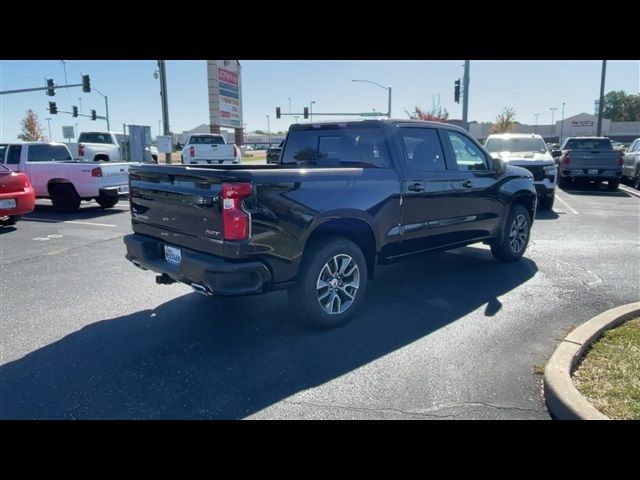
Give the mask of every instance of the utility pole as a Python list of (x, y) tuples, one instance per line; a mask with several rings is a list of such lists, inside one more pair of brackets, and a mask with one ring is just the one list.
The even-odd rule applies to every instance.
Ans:
[(288, 113), (291, 114), (291, 97), (288, 97), (288, 103), (289, 109)]
[(62, 65), (63, 65), (65, 81), (65, 84), (68, 84), (67, 75), (66, 66), (66, 62), (65, 60), (61, 60)]
[(462, 120), (464, 129), (469, 130), (468, 117), (469, 86), (470, 82), (470, 61), (466, 60), (464, 65), (463, 88), (463, 103)]
[(554, 116), (555, 112), (557, 109), (557, 107), (551, 107), (550, 109), (552, 113), (551, 118), (551, 137), (554, 137), (555, 135), (555, 131)]
[(271, 141), (270, 124), (270, 115), (268, 114), (266, 115), (268, 123), (268, 128), (267, 130), (269, 147), (271, 147)]
[[(170, 135), (169, 121), (166, 77), (165, 62), (164, 60), (158, 60), (159, 73), (160, 79), (161, 94), (162, 104), (162, 111), (164, 130), (164, 135), (166, 136)], [(165, 163), (170, 165), (171, 161), (171, 153), (165, 153)]]
[(48, 124), (49, 136), (49, 140), (50, 142), (53, 141), (51, 132), (50, 121), (53, 119), (49, 117), (48, 117), (44, 119), (47, 120)]
[(560, 146), (562, 146), (563, 136), (564, 118), (565, 102), (563, 102), (562, 105), (562, 111), (561, 115), (562, 115), (561, 125), (561, 129), (560, 133), (559, 142)]
[(535, 115), (534, 113), (535, 119), (534, 133), (537, 133), (538, 117), (541, 114), (536, 113)]
[(601, 136), (602, 132), (602, 118), (604, 106), (604, 91), (605, 87), (606, 67), (606, 60), (602, 60), (602, 65), (601, 82), (599, 103), (598, 107), (598, 111), (597, 136)]
[(312, 117), (313, 119), (312, 112), (313, 104), (317, 103), (315, 101), (311, 101), (310, 103), (309, 114), (309, 119), (311, 124), (312, 122)]

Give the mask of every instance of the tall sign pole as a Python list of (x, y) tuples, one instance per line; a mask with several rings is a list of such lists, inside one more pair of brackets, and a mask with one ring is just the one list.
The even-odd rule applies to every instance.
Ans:
[(601, 82), (599, 102), (598, 111), (597, 136), (601, 136), (602, 132), (602, 120), (604, 105), (604, 92), (605, 88), (606, 66), (606, 60), (603, 60), (602, 65)]

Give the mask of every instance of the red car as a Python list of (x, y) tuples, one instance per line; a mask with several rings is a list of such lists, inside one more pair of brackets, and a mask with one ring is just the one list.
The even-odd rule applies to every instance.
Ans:
[(26, 173), (20, 172), (13, 172), (0, 163), (0, 225), (4, 226), (11, 225), (18, 221), (21, 215), (26, 214), (34, 210), (35, 203), (35, 193), (33, 188)]

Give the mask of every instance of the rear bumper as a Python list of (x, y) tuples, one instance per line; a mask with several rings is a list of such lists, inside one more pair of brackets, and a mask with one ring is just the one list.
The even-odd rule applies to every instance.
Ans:
[(0, 194), (0, 200), (14, 200), (16, 205), (15, 208), (0, 209), (0, 217), (19, 215), (23, 215), (29, 213), (35, 209), (35, 194), (33, 188), (28, 188), (21, 192), (15, 192)]
[(559, 174), (561, 178), (569, 179), (570, 178), (587, 178), (591, 179), (614, 180), (620, 179), (622, 175), (622, 168), (617, 168), (613, 169), (609, 168), (600, 168), (596, 167), (592, 168), (583, 168), (575, 167), (577, 168), (565, 167), (566, 168), (561, 168)]
[(250, 261), (238, 263), (227, 261), (223, 258), (180, 247), (181, 253), (181, 262), (177, 265), (166, 261), (164, 257), (164, 245), (175, 246), (157, 239), (137, 234), (131, 234), (124, 237), (124, 241), (127, 250), (126, 258), (139, 267), (159, 273), (164, 273), (176, 281), (191, 285), (195, 283), (204, 286), (209, 293), (232, 296), (257, 294), (270, 290), (272, 278), (270, 270), (260, 261)]
[(99, 197), (107, 199), (112, 198), (117, 198), (120, 196), (125, 196), (129, 195), (129, 185), (121, 185), (119, 186), (104, 187), (99, 189)]
[(189, 159), (184, 162), (185, 165), (208, 165), (206, 164), (215, 165), (225, 165), (225, 164), (229, 165), (238, 164), (238, 159), (211, 160), (199, 159)]

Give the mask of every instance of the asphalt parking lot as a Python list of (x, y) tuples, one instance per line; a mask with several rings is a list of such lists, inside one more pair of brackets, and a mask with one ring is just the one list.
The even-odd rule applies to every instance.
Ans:
[(215, 419), (219, 418), (446, 419), (550, 419), (541, 395), (541, 376), (534, 373), (535, 366), (543, 366), (567, 331), (606, 309), (640, 299), (640, 198), (624, 191), (608, 192), (605, 186), (588, 185), (559, 193), (554, 211), (538, 213), (526, 259), (513, 264), (496, 263), (485, 246), (468, 247), (382, 268), (368, 290), (363, 311), (350, 325), (327, 332), (310, 332), (295, 324), (284, 293), (234, 299), (202, 297), (184, 285), (156, 286), (153, 273), (138, 270), (125, 260), (122, 236), (130, 231), (128, 204), (123, 201), (112, 210), (102, 210), (94, 203), (84, 204), (78, 214), (57, 214), (47, 201), (39, 201), (36, 210), (13, 227), (0, 230), (0, 419)]

